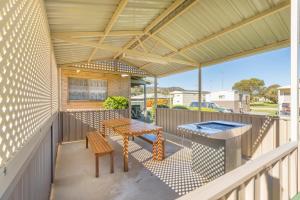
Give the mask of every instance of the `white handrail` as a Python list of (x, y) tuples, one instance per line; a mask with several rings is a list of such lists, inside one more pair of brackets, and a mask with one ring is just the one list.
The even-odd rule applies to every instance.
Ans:
[(202, 187), (193, 191), (182, 197), (178, 198), (178, 200), (190, 200), (194, 199), (209, 200), (213, 200), (221, 198), (237, 188), (241, 185), (255, 176), (265, 169), (274, 164), (297, 149), (297, 142), (292, 142), (287, 144), (283, 145), (272, 151), (261, 156), (254, 160), (249, 162), (238, 168), (222, 176)]

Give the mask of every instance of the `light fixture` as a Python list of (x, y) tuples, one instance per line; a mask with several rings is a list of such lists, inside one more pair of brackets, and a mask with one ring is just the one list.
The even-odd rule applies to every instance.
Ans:
[(121, 77), (125, 78), (123, 77), (128, 77), (130, 75), (126, 74), (121, 74)]
[(79, 73), (80, 72), (79, 68), (77, 71), (76, 69), (76, 73)]
[(168, 64), (168, 62), (164, 60), (160, 59), (162, 58), (157, 58), (149, 56), (137, 55), (130, 55), (123, 53), (122, 56), (124, 58), (136, 60), (148, 62), (155, 63), (164, 64), (164, 65)]

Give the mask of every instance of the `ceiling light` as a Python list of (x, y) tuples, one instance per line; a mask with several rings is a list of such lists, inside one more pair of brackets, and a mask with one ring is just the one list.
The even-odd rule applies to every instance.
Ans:
[(123, 77), (128, 77), (130, 75), (126, 74), (121, 74), (121, 77), (125, 78)]
[(79, 73), (80, 71), (81, 70), (76, 70), (76, 73)]

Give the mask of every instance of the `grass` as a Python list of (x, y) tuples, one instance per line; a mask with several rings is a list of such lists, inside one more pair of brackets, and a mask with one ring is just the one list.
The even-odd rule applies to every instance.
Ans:
[[(210, 108), (202, 107), (201, 106), (201, 111), (206, 112), (216, 112), (216, 110)], [(199, 110), (198, 107), (188, 107), (189, 110)]]
[(263, 102), (254, 102), (250, 104), (251, 113), (252, 112), (256, 114), (261, 114), (259, 113), (273, 116), (276, 116), (278, 111), (278, 104)]
[(271, 103), (265, 102), (254, 102), (249, 105), (252, 107), (264, 107), (273, 108), (277, 108), (278, 106), (278, 104)]

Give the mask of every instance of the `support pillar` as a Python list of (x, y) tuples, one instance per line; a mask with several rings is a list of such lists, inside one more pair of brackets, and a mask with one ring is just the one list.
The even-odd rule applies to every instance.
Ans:
[(198, 104), (199, 116), (201, 122), (202, 120), (201, 108), (202, 100), (202, 72), (201, 65), (198, 69)]
[(147, 95), (146, 88), (146, 84), (144, 84), (144, 120), (146, 123), (147, 115)]
[(298, 76), (299, 70), (298, 72), (299, 62), (299, 32), (300, 27), (299, 22), (299, 16), (300, 4), (299, 0), (291, 0), (291, 111), (290, 115), (291, 121), (291, 128), (290, 126), (291, 134), (291, 141), (298, 141), (298, 181), (297, 188), (299, 193), (300, 191), (300, 151), (299, 134), (298, 136), (299, 130), (299, 96), (298, 98), (299, 92), (299, 80)]
[(153, 120), (156, 125), (157, 123), (156, 115), (157, 101), (157, 78), (155, 75), (154, 80), (154, 107)]

